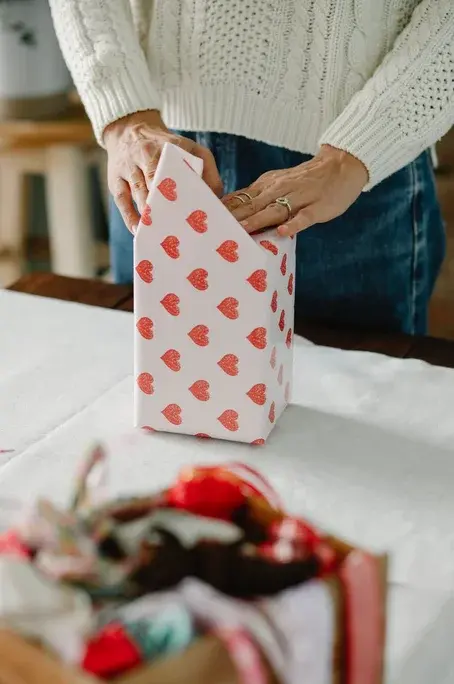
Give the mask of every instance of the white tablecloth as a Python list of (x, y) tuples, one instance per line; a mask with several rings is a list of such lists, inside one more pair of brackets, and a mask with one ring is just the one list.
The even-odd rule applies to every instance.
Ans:
[[(110, 486), (113, 493), (144, 490), (165, 485), (183, 464), (234, 459), (254, 463), (271, 479), (291, 510), (306, 515), (328, 529), (371, 549), (391, 551), (391, 579), (396, 585), (390, 597), (390, 639), (388, 647), (388, 677), (393, 683), (426, 684), (430, 671), (432, 681), (442, 684), (453, 662), (448, 638), (454, 625), (454, 502), (452, 495), (454, 479), (454, 371), (433, 367), (418, 361), (404, 361), (358, 352), (345, 352), (317, 347), (302, 340), (296, 340), (294, 404), (288, 409), (266, 447), (258, 448), (165, 435), (145, 435), (132, 433), (132, 315), (5, 292), (0, 292), (0, 450), (14, 449), (13, 453), (0, 454), (0, 497), (27, 499), (43, 493), (61, 502), (67, 502), (75, 471), (88, 444), (95, 439), (107, 440), (112, 446)], [(436, 665), (439, 678), (432, 676)]]

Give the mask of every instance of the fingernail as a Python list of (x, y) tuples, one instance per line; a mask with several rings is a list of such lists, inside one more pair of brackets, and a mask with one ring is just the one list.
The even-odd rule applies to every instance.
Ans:
[(277, 232), (282, 236), (286, 236), (288, 233), (288, 226), (284, 224), (277, 228)]

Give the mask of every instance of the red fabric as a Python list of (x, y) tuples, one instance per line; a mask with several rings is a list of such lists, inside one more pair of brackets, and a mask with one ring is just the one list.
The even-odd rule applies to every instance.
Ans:
[(0, 536), (0, 555), (9, 555), (14, 557), (27, 559), (30, 558), (31, 554), (28, 548), (24, 545), (19, 536), (13, 529)]
[(261, 552), (267, 557), (275, 561), (285, 563), (303, 560), (314, 553), (321, 542), (321, 539), (316, 530), (300, 519), (287, 516), (280, 521), (271, 524), (269, 532), (269, 540), (259, 546)]
[(99, 677), (108, 678), (118, 675), (138, 665), (142, 662), (141, 654), (136, 645), (128, 635), (120, 623), (114, 623), (109, 625), (102, 630), (87, 643), (86, 650), (82, 663), (83, 669)]

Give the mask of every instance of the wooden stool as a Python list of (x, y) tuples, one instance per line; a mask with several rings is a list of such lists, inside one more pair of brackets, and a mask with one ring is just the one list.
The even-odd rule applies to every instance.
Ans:
[(24, 270), (25, 256), (26, 221), (29, 207), (27, 188), (27, 174), (43, 174), (45, 178), (47, 211), (52, 271), (58, 274), (77, 277), (91, 277), (95, 275), (94, 236), (87, 167), (95, 162), (101, 170), (100, 177), (104, 190), (107, 194), (105, 179), (105, 155), (96, 145), (90, 124), (79, 104), (69, 109), (65, 117), (55, 121), (14, 121), (0, 122), (0, 253), (13, 258), (18, 278)]

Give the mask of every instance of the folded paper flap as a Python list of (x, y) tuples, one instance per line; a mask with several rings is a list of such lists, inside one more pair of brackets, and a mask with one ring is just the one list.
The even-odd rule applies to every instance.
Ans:
[[(203, 161), (187, 153), (174, 145), (167, 143), (164, 147), (147, 201), (147, 208), (139, 224), (136, 236), (136, 247), (143, 239), (143, 234), (147, 236), (147, 246), (161, 243), (163, 226), (172, 235), (182, 240), (190, 230), (198, 239), (197, 249), (207, 249), (213, 251), (222, 246), (223, 254), (234, 261), (239, 258), (238, 253), (256, 263), (261, 268), (266, 262), (264, 250), (258, 247), (256, 241), (252, 239), (199, 175), (203, 168)], [(155, 230), (147, 230), (150, 226), (154, 226)]]

